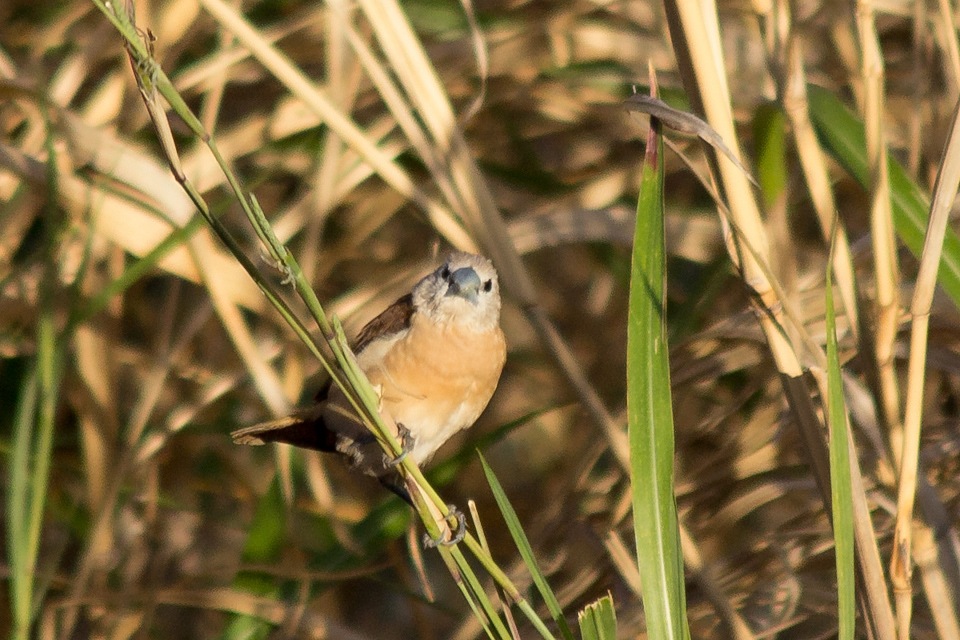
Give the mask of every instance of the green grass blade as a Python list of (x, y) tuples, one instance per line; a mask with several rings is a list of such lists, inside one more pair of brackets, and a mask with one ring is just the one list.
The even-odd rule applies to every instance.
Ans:
[(612, 597), (608, 594), (587, 606), (579, 613), (579, 623), (582, 640), (615, 640), (617, 628), (616, 617)]
[[(72, 338), (67, 331), (59, 331), (57, 319), (61, 310), (70, 311), (68, 304), (64, 303), (58, 280), (58, 237), (65, 225), (65, 219), (54, 205), (47, 205), (42, 233), (45, 246), (45, 263), (38, 301), (38, 314), (36, 326), (36, 354), (20, 395), (14, 427), (8, 503), (8, 552), (12, 572), (10, 593), (13, 623), (13, 638), (29, 638), (33, 620), (44, 597), (45, 585), (37, 586), (36, 578), (40, 571), (38, 560), (49, 561), (39, 556), (42, 529), (47, 502), (56, 415), (65, 353)], [(56, 202), (59, 185), (56, 149), (49, 134), (44, 142), (48, 154), (47, 191), (48, 203)], [(87, 262), (83, 258), (76, 278), (82, 279)]]
[(539, 567), (528, 539), (516, 514), (495, 474), (481, 454), (480, 459), (486, 477), (496, 501), (509, 530), (541, 596), (558, 627), (562, 636), (568, 640), (573, 640), (573, 634), (563, 615), (560, 605)]
[(481, 623), (489, 637), (505, 640), (511, 640), (511, 635), (473, 570), (460, 550), (455, 547), (448, 550), (441, 549), (441, 554), (446, 562), (455, 562), (456, 568), (451, 567), (451, 575), (458, 576), (457, 584), (475, 616)]
[(633, 249), (627, 345), (627, 396), (634, 525), (648, 636), (656, 640), (676, 640), (690, 637), (686, 620), (683, 566), (679, 540), (679, 527), (673, 488), (673, 424), (665, 315), (665, 250), (664, 246), (662, 140), (653, 119), (643, 168)]
[(35, 441), (29, 491), (30, 499), (28, 528), (29, 552), (31, 559), (36, 559), (39, 549), (44, 508), (47, 494), (53, 439), (55, 416), (58, 398), (60, 372), (58, 346), (58, 333), (56, 328), (52, 309), (45, 309), (39, 320), (37, 352), (37, 364), (39, 395), (37, 422), (33, 425)]
[(757, 173), (757, 178), (764, 201), (768, 209), (777, 205), (784, 196), (790, 177), (787, 163), (786, 126), (786, 116), (778, 109), (770, 105), (760, 105), (757, 110), (752, 124), (757, 156), (755, 164)]
[(10, 466), (8, 470), (7, 531), (7, 552), (11, 570), (10, 583), (11, 612), (13, 620), (13, 638), (28, 638), (31, 618), (31, 602), (33, 567), (32, 562), (28, 555), (29, 541), (27, 536), (28, 528), (27, 510), (32, 429), (38, 401), (38, 383), (35, 368), (25, 376), (15, 418), (11, 448)]
[(850, 640), (854, 639), (856, 617), (854, 535), (850, 462), (849, 433), (844, 400), (836, 334), (836, 321), (833, 297), (831, 272), (828, 268), (826, 280), (827, 375), (828, 379), (827, 416), (829, 435), (830, 470), (833, 514), (833, 531), (835, 542), (840, 640)]
[(198, 216), (190, 220), (184, 227), (175, 229), (145, 255), (128, 266), (119, 276), (97, 292), (87, 304), (76, 312), (76, 317), (71, 319), (70, 325), (75, 326), (91, 320), (94, 316), (103, 310), (115, 296), (119, 296), (130, 287), (152, 271), (160, 261), (175, 249), (185, 244), (204, 224), (204, 220)]
[(468, 604), (475, 617), (480, 623), (487, 637), (491, 640), (497, 640), (497, 636), (494, 635), (489, 623), (489, 618), (483, 612), (473, 598), (473, 594), (468, 587), (466, 583), (459, 580), (456, 584), (462, 595)]
[(26, 376), (18, 406), (13, 435), (11, 467), (9, 471), (8, 542), (8, 553), (11, 569), (11, 606), (13, 617), (13, 638), (28, 638), (32, 622), (42, 596), (43, 589), (37, 589), (35, 581), (38, 571), (39, 546), (48, 491), (55, 419), (62, 363), (52, 309), (43, 309), (38, 320), (37, 351), (33, 370)]
[[(810, 116), (827, 150), (864, 188), (869, 188), (870, 180), (863, 123), (832, 93), (816, 85), (808, 85)], [(928, 220), (929, 198), (911, 179), (901, 165), (890, 157), (888, 161), (892, 211), (897, 234), (914, 255), (920, 257)], [(939, 282), (958, 308), (960, 308), (960, 239), (953, 230), (948, 228), (944, 243), (938, 278)]]

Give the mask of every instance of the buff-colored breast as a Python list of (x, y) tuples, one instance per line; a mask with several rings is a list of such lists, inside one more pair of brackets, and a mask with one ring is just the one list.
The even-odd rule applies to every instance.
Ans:
[(372, 384), (380, 386), (382, 393), (382, 411), (411, 431), (414, 441), (413, 458), (419, 465), (429, 459), (446, 440), (457, 432), (472, 425), (483, 411), (495, 391), (506, 357), (505, 340), (499, 327), (482, 333), (449, 326), (439, 326), (414, 313), (407, 334), (393, 344), (379, 364), (365, 371)]

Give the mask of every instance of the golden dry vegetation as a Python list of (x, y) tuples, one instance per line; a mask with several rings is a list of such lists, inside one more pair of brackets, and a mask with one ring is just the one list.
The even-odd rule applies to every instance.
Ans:
[[(41, 3), (7, 0), (0, 5), (0, 438), (5, 534), (0, 629), (13, 626), (25, 609), (39, 638), (479, 638), (485, 635), (436, 553), (420, 550), (421, 525), (402, 502), (332, 460), (287, 449), (237, 447), (227, 434), (309, 400), (322, 379), (321, 367), (211, 232), (169, 170), (118, 31), (92, 1)], [(646, 637), (624, 460), (627, 309), (634, 213), (649, 119), (623, 106), (633, 91), (647, 92), (649, 64), (668, 103), (697, 114), (708, 99), (691, 95), (696, 82), (678, 47), (705, 45), (669, 37), (668, 11), (657, 2), (494, 0), (462, 4), (453, 0), (414, 0), (392, 15), (389, 2), (165, 0), (136, 3), (136, 19), (162, 68), (299, 261), (324, 307), (353, 333), (431, 268), (445, 249), (481, 247), (504, 274), (508, 361), (498, 392), (477, 425), (445, 448), (430, 477), (445, 499), (464, 508), (474, 499), (494, 557), (534, 604), (538, 603), (475, 455), (479, 447), (496, 472), (572, 625), (578, 610), (609, 591), (616, 606), (620, 637)], [(928, 199), (938, 173), (960, 86), (954, 10), (948, 3), (760, 1), (719, 6), (720, 49), (741, 153), (762, 188), (754, 193), (763, 223), (747, 230), (729, 182), (712, 181), (702, 142), (667, 130), (665, 212), (678, 511), (684, 527), (688, 616), (692, 638), (832, 638), (838, 625), (834, 537), (784, 376), (796, 375), (819, 420), (828, 224), (837, 211), (850, 259), (836, 268), (839, 332), (852, 434), (887, 587), (898, 500), (895, 449), (902, 440), (917, 249), (882, 225), (883, 201), (902, 203), (915, 191), (876, 170), (862, 183), (819, 128), (832, 116), (823, 100), (807, 102), (806, 81), (865, 122)], [(931, 310), (913, 539), (913, 638), (956, 638), (960, 501), (960, 330), (956, 299), (938, 288)], [(168, 110), (183, 172), (270, 283), (294, 300), (293, 291), (263, 252), (204, 142)], [(770, 299), (727, 253), (742, 236), (768, 238), (765, 278), (777, 284)], [(436, 74), (404, 54), (402, 15), (408, 18)], [(799, 349), (791, 370), (764, 320), (789, 318), (781, 337)], [(538, 636), (520, 615), (519, 638)], [(717, 212), (716, 188), (733, 204)], [(450, 130), (466, 144), (444, 146)]]

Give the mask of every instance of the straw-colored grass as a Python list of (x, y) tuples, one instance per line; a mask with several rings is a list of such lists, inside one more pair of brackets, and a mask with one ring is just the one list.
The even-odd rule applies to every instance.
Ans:
[[(15, 637), (206, 638), (211, 637), (480, 638), (484, 611), (521, 603), (488, 627), (493, 637), (603, 637), (615, 609), (617, 637), (645, 637), (647, 630), (634, 527), (626, 392), (631, 246), (649, 119), (623, 106), (634, 90), (645, 93), (651, 64), (664, 101), (706, 120), (756, 180), (700, 140), (665, 129), (665, 229), (678, 540), (686, 568), (686, 614), (692, 638), (828, 638), (849, 630), (850, 592), (838, 595), (838, 567), (856, 572), (855, 637), (957, 639), (960, 595), (960, 242), (950, 227), (958, 180), (956, 109), (960, 80), (955, 8), (947, 2), (749, 3), (639, 2), (295, 2), (172, 0), (136, 4), (142, 50), (130, 61), (110, 4), (0, 2), (0, 404), (4, 550), (0, 628)], [(334, 460), (285, 448), (235, 447), (228, 432), (308, 402), (326, 374), (316, 354), (338, 349), (335, 323), (319, 328), (308, 306), (310, 289), (349, 335), (406, 290), (450, 247), (484, 251), (501, 271), (509, 357), (497, 395), (476, 426), (447, 446), (426, 474), (439, 497), (474, 515), (469, 542), (439, 552), (419, 547), (424, 525), (407, 506)], [(304, 276), (263, 244), (235, 194), (252, 194)], [(506, 498), (526, 535), (505, 524), (497, 505)], [(475, 450), (479, 449), (500, 482), (496, 501)], [(837, 480), (849, 468), (850, 504), (837, 504)], [(825, 309), (827, 267), (831, 267), (836, 323)], [(537, 558), (533, 578), (513, 539)], [(846, 433), (851, 459), (829, 447)], [(171, 95), (153, 94), (163, 70)], [(245, 265), (221, 242), (230, 236)]]

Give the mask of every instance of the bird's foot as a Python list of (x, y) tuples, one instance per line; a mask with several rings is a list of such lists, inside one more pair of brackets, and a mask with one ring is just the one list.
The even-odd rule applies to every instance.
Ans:
[(402, 424), (397, 424), (399, 438), (401, 446), (401, 454), (394, 458), (390, 458), (385, 454), (383, 459), (383, 463), (386, 468), (393, 468), (401, 464), (406, 457), (410, 454), (414, 446), (414, 439), (410, 431)]
[[(433, 538), (428, 534), (424, 534), (423, 541), (423, 546), (428, 549), (440, 546), (452, 546), (457, 544), (463, 540), (466, 534), (466, 516), (454, 504), (448, 504), (449, 513), (443, 521), (442, 531), (437, 538)], [(453, 530), (450, 526), (450, 518), (456, 519), (457, 523), (456, 530)]]

